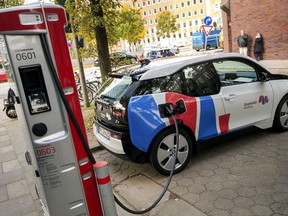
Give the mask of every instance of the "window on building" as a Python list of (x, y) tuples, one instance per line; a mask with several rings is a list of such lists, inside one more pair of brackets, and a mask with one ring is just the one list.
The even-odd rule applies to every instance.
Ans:
[(188, 14), (189, 18), (192, 14), (191, 11), (189, 11)]
[(198, 21), (196, 19), (195, 24), (196, 25), (198, 25)]
[(175, 6), (175, 9), (178, 9), (179, 7), (177, 3)]
[(190, 6), (191, 5), (190, 1), (187, 1), (187, 6)]
[(147, 31), (146, 34), (149, 35), (149, 31)]
[(193, 32), (190, 32), (190, 36), (193, 36)]
[(158, 3), (162, 2), (160, 1), (162, 0), (158, 0)]
[(201, 23), (205, 24), (204, 23), (204, 19), (201, 19)]
[(203, 14), (204, 12), (204, 10), (202, 9), (200, 9), (200, 14)]
[(193, 3), (194, 5), (197, 4), (197, 0), (193, 0)]
[(145, 7), (145, 2), (144, 3), (143, 1), (142, 6)]
[(150, 24), (152, 25), (153, 24), (153, 20), (150, 20)]
[(149, 9), (149, 15), (153, 14), (152, 13), (151, 9), (150, 11)]
[(203, 0), (199, 0), (199, 3), (203, 3)]
[(144, 11), (143, 14), (145, 17), (147, 15), (146, 11)]
[(173, 10), (173, 5), (170, 5), (170, 10)]
[(151, 33), (154, 33), (154, 29), (151, 29)]
[(168, 10), (167, 5), (166, 7), (165, 5), (164, 10)]
[(160, 42), (160, 37), (158, 37), (158, 42)]
[(189, 26), (192, 26), (192, 21), (189, 21)]
[(147, 42), (150, 43), (150, 39), (147, 39)]
[(194, 10), (194, 16), (197, 16), (198, 12), (197, 10)]
[(147, 5), (149, 6), (150, 5), (150, 1), (147, 1)]
[(139, 9), (141, 7), (140, 3), (138, 3), (137, 6)]
[(186, 7), (185, 6), (184, 2), (182, 2), (181, 5), (182, 8)]
[(144, 21), (145, 25), (147, 25), (147, 20)]
[(162, 8), (159, 8), (159, 12), (163, 11), (162, 10)]
[(156, 25), (158, 23), (157, 19), (155, 19), (154, 22)]
[(183, 25), (184, 29), (186, 26), (186, 22), (184, 22)]
[(152, 3), (152, 4), (156, 4), (156, 0), (153, 0)]
[(186, 15), (185, 13), (182, 13), (182, 14), (183, 19)]
[(180, 39), (182, 35), (181, 34), (177, 35), (179, 36)]
[(157, 9), (155, 7), (154, 12), (155, 15), (157, 13)]
[(216, 11), (220, 10), (220, 5), (222, 4), (218, 3), (215, 3), (214, 6), (214, 10)]
[(181, 27), (179, 23), (178, 22), (177, 26), (179, 30), (180, 28)]
[(177, 13), (176, 18), (179, 19), (179, 14), (178, 15)]

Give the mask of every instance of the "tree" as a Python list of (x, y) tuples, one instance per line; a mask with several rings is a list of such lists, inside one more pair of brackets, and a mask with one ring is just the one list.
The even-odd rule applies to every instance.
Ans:
[(144, 21), (141, 16), (140, 10), (130, 8), (129, 5), (124, 5), (121, 12), (120, 17), (120, 23), (122, 39), (127, 40), (129, 44), (130, 47), (133, 42), (135, 44), (136, 42), (140, 41), (140, 39), (144, 38), (145, 34)]
[(173, 16), (170, 11), (167, 11), (165, 10), (163, 11), (157, 15), (157, 35), (160, 36), (166, 37), (170, 38), (170, 33), (172, 33), (178, 30), (177, 26), (176, 25), (176, 16)]
[(10, 1), (6, 0), (0, 0), (0, 8), (5, 8), (15, 6), (22, 5), (24, 4), (24, 0), (8, 0)]

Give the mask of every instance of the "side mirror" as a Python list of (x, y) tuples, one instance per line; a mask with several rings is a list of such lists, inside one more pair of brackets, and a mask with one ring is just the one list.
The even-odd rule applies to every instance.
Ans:
[(268, 74), (264, 73), (260, 73), (260, 77), (259, 75), (261, 81), (264, 82), (268, 81), (269, 79), (269, 78)]

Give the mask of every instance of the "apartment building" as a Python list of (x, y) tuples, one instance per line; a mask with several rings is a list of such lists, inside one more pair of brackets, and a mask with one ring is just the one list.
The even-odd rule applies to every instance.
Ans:
[[(208, 15), (212, 17), (213, 22), (217, 23), (219, 29), (222, 24), (222, 15), (220, 7), (221, 5), (221, 0), (139, 0), (133, 1), (125, 0), (121, 3), (126, 3), (130, 4), (132, 8), (139, 9), (141, 13), (144, 20), (146, 32), (145, 38), (141, 42), (141, 44), (144, 48), (154, 46), (160, 45), (164, 46), (169, 44), (170, 45), (176, 45), (178, 46), (191, 44), (193, 32), (199, 31), (203, 23), (204, 18)], [(179, 30), (170, 34), (170, 39), (157, 36), (157, 14), (161, 13), (163, 10), (167, 10), (171, 12), (172, 15), (176, 16), (176, 24)]]

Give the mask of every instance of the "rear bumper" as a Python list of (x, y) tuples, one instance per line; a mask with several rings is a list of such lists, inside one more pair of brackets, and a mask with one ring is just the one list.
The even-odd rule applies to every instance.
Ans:
[[(116, 156), (123, 159), (128, 159), (133, 162), (138, 163), (143, 163), (147, 162), (147, 157), (146, 159), (147, 154), (137, 148), (131, 143), (130, 134), (128, 133), (113, 131), (100, 123), (96, 121), (93, 125), (93, 131), (96, 138), (100, 145)], [(100, 133), (100, 127), (104, 129), (109, 133), (110, 133), (110, 137), (104, 135)], [(122, 138), (121, 139), (117, 139), (112, 136), (111, 135), (111, 134), (115, 134)]]
[(117, 139), (114, 138), (110, 136), (110, 139), (109, 139), (101, 134), (99, 130), (100, 130), (99, 128), (100, 126), (96, 124), (93, 124), (93, 132), (96, 137), (96, 138), (101, 145), (105, 148), (113, 153), (121, 155), (125, 155), (125, 153), (122, 144), (121, 140)]

